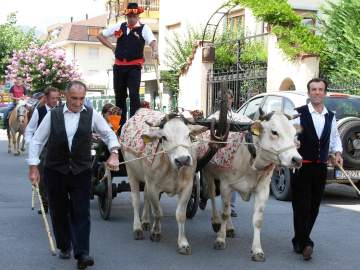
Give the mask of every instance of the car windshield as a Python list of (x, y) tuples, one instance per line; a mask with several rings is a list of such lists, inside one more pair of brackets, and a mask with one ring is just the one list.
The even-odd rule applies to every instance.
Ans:
[(325, 104), (328, 109), (335, 112), (336, 114), (336, 119), (341, 119), (345, 117), (349, 117), (351, 116), (356, 117), (360, 117), (360, 98), (352, 97), (332, 97), (330, 96), (325, 99)]

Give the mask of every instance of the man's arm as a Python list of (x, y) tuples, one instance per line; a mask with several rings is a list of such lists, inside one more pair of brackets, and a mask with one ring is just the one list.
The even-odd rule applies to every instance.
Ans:
[(42, 150), (44, 146), (48, 140), (50, 134), (51, 120), (51, 112), (46, 114), (46, 115), (36, 131), (30, 142), (29, 147), (29, 152), (27, 161), (29, 165), (29, 178), (34, 186), (39, 183), (40, 177), (39, 171), (37, 166), (40, 162), (39, 157)]
[(99, 134), (102, 140), (104, 141), (108, 148), (111, 153), (106, 163), (110, 170), (114, 170), (115, 171), (119, 169), (119, 156), (117, 151), (119, 151), (120, 145), (117, 137), (113, 130), (112, 131), (108, 124), (105, 120), (98, 112), (94, 110), (93, 113), (93, 128), (95, 132)]
[(26, 144), (29, 144), (31, 139), (36, 131), (39, 117), (38, 110), (36, 109), (34, 109), (34, 111), (30, 120), (25, 130), (24, 136)]
[(335, 162), (341, 165), (343, 164), (342, 154), (341, 156), (343, 150), (342, 145), (341, 139), (339, 134), (336, 121), (335, 116), (334, 117), (331, 126), (330, 140), (329, 151), (330, 153), (334, 153), (335, 155)]
[(99, 33), (97, 37), (100, 42), (105, 46), (110, 49), (115, 53), (115, 46), (101, 33)]

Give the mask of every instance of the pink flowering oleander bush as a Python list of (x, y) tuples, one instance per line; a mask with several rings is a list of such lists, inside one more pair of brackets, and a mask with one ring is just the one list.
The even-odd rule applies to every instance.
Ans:
[(22, 78), (26, 87), (33, 93), (43, 91), (46, 87), (51, 86), (59, 88), (60, 90), (64, 90), (69, 82), (73, 80), (77, 80), (81, 79), (81, 76), (74, 64), (70, 64), (66, 62), (65, 51), (60, 48), (52, 48), (47, 44), (40, 46), (32, 43), (27, 50), (21, 50), (14, 52), (6, 71), (6, 76), (8, 80), (13, 80), (17, 78)]

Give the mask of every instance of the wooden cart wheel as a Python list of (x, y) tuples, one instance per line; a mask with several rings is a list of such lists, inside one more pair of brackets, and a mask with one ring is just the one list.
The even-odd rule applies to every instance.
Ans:
[(98, 171), (98, 175), (99, 183), (103, 182), (104, 183), (105, 191), (102, 195), (98, 195), (98, 201), (99, 209), (101, 217), (105, 220), (108, 220), (110, 216), (112, 203), (112, 196), (113, 198), (112, 189), (112, 179), (110, 170), (106, 167), (106, 163), (104, 161), (99, 167)]
[(199, 206), (200, 198), (200, 172), (197, 172), (194, 176), (194, 180), (192, 193), (188, 202), (186, 212), (186, 216), (188, 219), (192, 219), (195, 215)]

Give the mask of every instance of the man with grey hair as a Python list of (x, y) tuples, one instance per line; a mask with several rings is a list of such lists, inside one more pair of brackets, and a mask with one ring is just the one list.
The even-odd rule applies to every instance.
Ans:
[(28, 163), (29, 167), (29, 177), (33, 185), (37, 185), (39, 181), (39, 171), (37, 166), (40, 162), (39, 156), (45, 144), (47, 144), (47, 151), (45, 159), (44, 177), (47, 188), (50, 213), (57, 247), (60, 251), (59, 258), (64, 259), (69, 259), (72, 248), (78, 269), (83, 269), (94, 264), (93, 258), (89, 256), (90, 218), (91, 159), (91, 146), (92, 130), (98, 133), (107, 146), (111, 153), (106, 165), (112, 170), (117, 170), (119, 165), (118, 154), (119, 143), (117, 137), (100, 114), (84, 104), (87, 86), (79, 81), (72, 81), (65, 92), (66, 103), (54, 109), (47, 113), (30, 142)]

